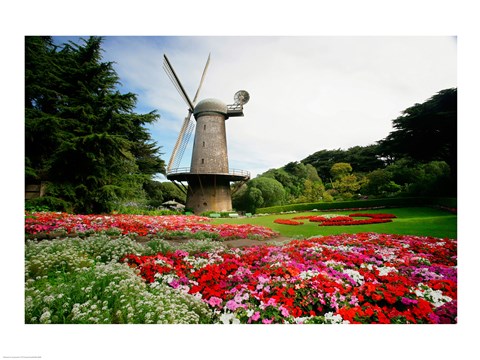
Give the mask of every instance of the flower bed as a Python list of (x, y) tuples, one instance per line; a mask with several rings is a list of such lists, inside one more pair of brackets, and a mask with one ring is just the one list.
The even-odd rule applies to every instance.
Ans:
[(287, 219), (277, 219), (273, 221), (275, 222), (274, 223), (282, 224), (287, 225), (303, 225), (303, 222), (296, 221)]
[(382, 219), (376, 218), (360, 220), (356, 220), (349, 218), (349, 220), (345, 220), (341, 219), (338, 220), (334, 218), (335, 219), (330, 219), (322, 222), (318, 225), (321, 226), (340, 226), (361, 225), (384, 223), (390, 222), (393, 220), (389, 219)]
[(338, 223), (352, 221), (352, 220), (350, 217), (346, 216), (337, 216), (333, 217), (321, 216), (313, 216), (308, 220), (311, 222), (316, 222), (325, 223), (323, 222)]
[(147, 282), (168, 284), (173, 288), (200, 298), (214, 311), (220, 322), (231, 323), (456, 323), (457, 276), (456, 267), (456, 240), (425, 237), (392, 235), (369, 233), (337, 235), (292, 242), (281, 247), (265, 246), (204, 253), (193, 255), (181, 249), (164, 255), (145, 256), (127, 255), (123, 261), (136, 268)]
[(393, 214), (381, 213), (352, 213), (354, 214), (350, 214), (349, 217), (367, 217), (377, 219), (392, 219), (397, 217)]
[(279, 235), (272, 230), (265, 227), (246, 224), (209, 224), (210, 218), (192, 215), (188, 216), (175, 215), (169, 216), (125, 215), (120, 214), (110, 215), (75, 215), (64, 213), (41, 212), (37, 213), (26, 213), (25, 230), (26, 235), (49, 234), (82, 234), (96, 232), (117, 232), (121, 234), (135, 234), (142, 236), (161, 233), (167, 237), (176, 233), (185, 234), (194, 234), (203, 232), (222, 239), (255, 237), (253, 238), (264, 239)]
[[(372, 213), (354, 213), (347, 216), (330, 214), (331, 215), (315, 216), (300, 216), (292, 218), (295, 220), (303, 219), (307, 220), (307, 219), (311, 222), (320, 222), (319, 226), (338, 226), (361, 225), (384, 223), (391, 222), (393, 218), (396, 218), (396, 216), (392, 214)], [(364, 219), (358, 220), (354, 219), (354, 217), (367, 217), (370, 219)], [(284, 220), (283, 224), (288, 224), (287, 221), (289, 220)], [(281, 223), (276, 220), (275, 222)]]

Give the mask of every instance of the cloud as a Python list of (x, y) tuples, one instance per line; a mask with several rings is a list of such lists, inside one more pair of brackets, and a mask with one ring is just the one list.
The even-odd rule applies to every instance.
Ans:
[(167, 161), (182, 122), (187, 112), (187, 107), (162, 69), (163, 53), (167, 54), (189, 95), (193, 100), (207, 56), (211, 52), (212, 58), (199, 99), (213, 97), (232, 104), (236, 90), (245, 89), (251, 94), (251, 100), (244, 108), (245, 117), (228, 119), (227, 127), (230, 166), (251, 171), (254, 175), (290, 162), (302, 159), (314, 152), (323, 149), (347, 148), (358, 145), (369, 145), (385, 137), (392, 130), (391, 121), (400, 115), (401, 111), (414, 104), (426, 100), (442, 89), (456, 87), (456, 41), (448, 37), (261, 37), (241, 37), (216, 36), (212, 37), (108, 37), (104, 45), (106, 58), (116, 61), (116, 69), (125, 87), (139, 95), (139, 108), (143, 111), (158, 110), (162, 117), (152, 130), (154, 137), (163, 148)]

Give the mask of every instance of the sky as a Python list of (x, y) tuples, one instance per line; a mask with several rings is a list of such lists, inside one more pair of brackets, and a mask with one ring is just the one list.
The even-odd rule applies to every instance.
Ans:
[[(447, 36), (166, 36), (106, 36), (103, 43), (104, 61), (112, 61), (122, 84), (119, 90), (138, 94), (137, 112), (144, 113), (156, 110), (161, 117), (150, 129), (153, 139), (161, 146), (162, 158), (168, 162), (182, 123), (187, 113), (187, 107), (163, 69), (163, 54), (167, 55), (190, 98), (194, 98), (208, 55), (212, 58), (198, 99), (215, 98), (232, 105), (235, 91), (247, 90), (251, 99), (244, 107), (244, 117), (228, 118), (226, 126), (230, 168), (250, 171), (253, 177), (272, 168), (278, 168), (292, 161), (299, 161), (321, 149), (347, 149), (354, 146), (366, 146), (384, 138), (392, 131), (392, 120), (400, 116), (402, 111), (416, 103), (422, 103), (441, 90), (457, 86), (457, 37)], [(192, 137), (180, 166), (190, 166)], [(72, 38), (56, 37), (55, 42), (63, 42)]]

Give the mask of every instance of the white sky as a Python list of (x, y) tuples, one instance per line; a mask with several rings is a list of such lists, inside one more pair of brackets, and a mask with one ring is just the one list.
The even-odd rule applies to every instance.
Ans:
[[(164, 37), (115, 36), (104, 38), (104, 60), (115, 61), (115, 68), (123, 84), (122, 91), (130, 91), (138, 94), (137, 111), (146, 112), (156, 109), (162, 118), (151, 128), (153, 138), (161, 145), (165, 161), (169, 159), (187, 108), (162, 68), (165, 52), (191, 99), (194, 97), (208, 54), (212, 57), (199, 100), (210, 97), (217, 98), (229, 104), (237, 90), (244, 89), (250, 93), (250, 102), (244, 106), (244, 117), (227, 120), (227, 138), (230, 167), (251, 171), (253, 176), (272, 168), (280, 167), (291, 161), (298, 161), (319, 150), (369, 145), (387, 136), (392, 129), (392, 121), (407, 107), (426, 100), (441, 90), (457, 86), (457, 59), (456, 38), (444, 36), (379, 36), (357, 37), (329, 36), (262, 36)], [(190, 166), (190, 146), (183, 157), (182, 166)]]

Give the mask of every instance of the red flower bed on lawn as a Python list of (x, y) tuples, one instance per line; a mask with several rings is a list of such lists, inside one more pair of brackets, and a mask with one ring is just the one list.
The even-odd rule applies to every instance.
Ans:
[[(383, 223), (391, 222), (393, 218), (396, 218), (396, 216), (392, 214), (385, 214), (377, 213), (379, 214), (371, 213), (354, 213), (347, 216), (336, 216), (332, 217), (326, 216), (304, 216), (294, 217), (295, 220), (302, 219), (307, 219), (311, 222), (320, 222), (319, 226), (338, 226), (361, 225)], [(353, 219), (353, 217), (367, 217), (370, 219), (363, 219), (359, 220)]]
[(303, 222), (296, 221), (287, 219), (277, 219), (273, 221), (275, 222), (274, 223), (282, 224), (287, 225), (303, 225)]
[(317, 216), (313, 216), (308, 220), (311, 222), (319, 222), (321, 223), (326, 222), (330, 222), (334, 223), (338, 222), (338, 223), (342, 222), (351, 221), (352, 219), (348, 216), (337, 216), (333, 217)]
[(354, 214), (350, 214), (349, 217), (367, 217), (377, 219), (390, 219), (395, 218), (397, 217), (393, 214), (381, 213), (352, 213)]
[(218, 313), (221, 322), (262, 323), (300, 323), (304, 322), (327, 323), (456, 323), (457, 311), (457, 301), (456, 240), (427, 237), (392, 235), (367, 233), (328, 236), (306, 240), (296, 240), (282, 246), (262, 246), (193, 255), (180, 250), (164, 255), (138, 257), (131, 254), (123, 260), (138, 269), (147, 282), (159, 281), (199, 297)]

